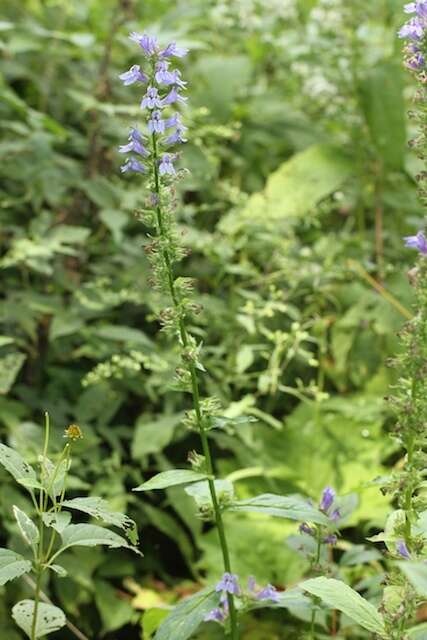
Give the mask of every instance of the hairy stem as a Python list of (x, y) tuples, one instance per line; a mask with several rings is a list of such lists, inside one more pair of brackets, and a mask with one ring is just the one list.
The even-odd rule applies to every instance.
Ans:
[[(230, 555), (221, 511), (213, 477), (214, 471), (210, 447), (203, 420), (200, 402), (199, 382), (195, 364), (190, 360), (188, 367), (191, 379), (191, 387), (193, 406), (195, 413), (208, 475), (208, 482), (223, 560), (224, 570), (231, 573), (231, 566)], [(164, 222), (160, 196), (160, 179), (158, 165), (158, 157), (157, 138), (155, 133), (152, 133), (152, 142), (154, 183), (156, 198), (156, 216), (159, 236), (163, 243), (162, 256), (167, 275), (170, 296), (179, 319), (179, 332), (183, 349), (189, 346), (189, 336), (185, 320), (181, 312), (179, 301), (175, 286), (174, 271), (171, 258), (166, 245), (167, 235)], [(227, 593), (229, 608), (232, 640), (239, 640), (237, 614), (233, 594)]]

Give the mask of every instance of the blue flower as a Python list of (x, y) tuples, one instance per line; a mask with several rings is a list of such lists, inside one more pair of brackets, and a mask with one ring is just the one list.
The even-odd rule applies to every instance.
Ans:
[(125, 173), (130, 171), (140, 173), (144, 173), (146, 172), (146, 168), (141, 162), (134, 158), (128, 158), (125, 163), (121, 167), (121, 173)]
[(163, 60), (158, 62), (156, 66), (156, 72), (155, 77), (156, 81), (160, 84), (169, 85), (176, 85), (182, 88), (186, 87), (187, 83), (181, 80), (181, 74), (179, 70), (175, 70), (171, 71), (168, 70), (170, 62)]
[(161, 108), (162, 106), (162, 100), (159, 95), (157, 88), (150, 86), (147, 91), (141, 102), (141, 108), (155, 109), (156, 107)]
[(256, 599), (260, 601), (267, 601), (265, 600), (276, 602), (276, 603), (280, 602), (280, 598), (279, 594), (274, 586), (269, 583), (266, 587), (256, 594)]
[(182, 136), (184, 135), (182, 135), (187, 129), (188, 128), (181, 124), (177, 126), (175, 131), (170, 134), (165, 140), (166, 143), (171, 145), (185, 143), (187, 142), (187, 139)]
[(404, 7), (404, 12), (410, 14), (416, 13), (419, 17), (423, 17), (423, 18), (427, 17), (427, 0), (417, 0), (419, 1), (407, 3)]
[(165, 120), (162, 120), (162, 115), (161, 111), (152, 111), (150, 119), (148, 122), (148, 129), (150, 133), (157, 133), (161, 134), (165, 132)]
[(177, 46), (175, 42), (172, 42), (164, 49), (159, 54), (161, 58), (176, 57), (180, 58), (186, 56), (188, 52), (188, 49)]
[(120, 153), (128, 153), (133, 152), (144, 157), (148, 157), (150, 154), (148, 150), (144, 147), (143, 142), (143, 138), (140, 132), (136, 128), (132, 128), (128, 137), (129, 143), (126, 145), (122, 145), (118, 148)]
[(147, 77), (140, 69), (140, 65), (133, 65), (128, 71), (123, 73), (118, 76), (123, 82), (125, 86), (129, 86), (136, 82), (142, 82), (144, 83), (148, 81)]
[(336, 497), (336, 493), (334, 489), (329, 486), (325, 488), (323, 492), (322, 497), (320, 504), (320, 510), (326, 513), (329, 510), (333, 503)]
[(332, 545), (332, 546), (337, 544), (338, 539), (336, 535), (334, 534), (330, 534), (323, 539), (323, 542), (326, 544)]
[(405, 24), (398, 32), (398, 36), (403, 39), (408, 39), (417, 41), (421, 40), (424, 36), (425, 32), (425, 25), (418, 17), (414, 17)]
[(234, 574), (228, 573), (230, 572), (225, 572), (220, 580), (217, 584), (215, 588), (215, 592), (223, 592), (236, 595), (240, 595), (240, 588), (238, 582), (238, 576)]
[[(175, 175), (176, 171), (173, 165), (173, 162), (174, 158), (168, 154), (164, 154), (161, 159), (159, 166), (159, 171), (160, 175), (170, 174), (171, 175)], [(223, 574), (226, 575), (228, 574)]]
[(417, 249), (422, 255), (427, 255), (427, 240), (423, 232), (419, 231), (415, 236), (409, 236), (404, 238), (405, 243), (405, 247)]
[(177, 87), (173, 87), (167, 96), (163, 99), (162, 104), (166, 106), (166, 105), (170, 105), (175, 103), (176, 102), (184, 104), (187, 102), (187, 98), (185, 98), (179, 94), (176, 88)]
[(316, 530), (308, 525), (307, 523), (303, 523), (299, 526), (299, 530), (301, 534), (302, 533), (312, 536), (312, 537), (316, 535)]
[(147, 34), (141, 34), (136, 32), (132, 32), (129, 37), (133, 41), (138, 43), (148, 56), (155, 55), (158, 51), (158, 44), (156, 38)]
[(411, 556), (406, 544), (405, 541), (402, 540), (398, 542), (397, 546), (397, 550), (400, 555), (404, 558), (407, 559), (411, 559)]
[(224, 610), (218, 607), (213, 609), (204, 617), (204, 621), (206, 622), (213, 621), (221, 623), (224, 622), (225, 618), (226, 618), (226, 614)]

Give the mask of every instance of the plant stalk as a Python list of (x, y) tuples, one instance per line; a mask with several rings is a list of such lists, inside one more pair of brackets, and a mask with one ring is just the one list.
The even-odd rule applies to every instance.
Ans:
[[(194, 362), (188, 362), (188, 368), (191, 378), (191, 389), (193, 404), (207, 470), (209, 487), (222, 555), (225, 572), (232, 573), (230, 555), (221, 510), (213, 479), (214, 471), (209, 442), (204, 425), (200, 402), (199, 380)], [(174, 307), (178, 311), (179, 319), (179, 330), (182, 346), (184, 350), (189, 344), (189, 337), (184, 317), (180, 314), (179, 301), (175, 287), (173, 266), (168, 250), (165, 245), (162, 251), (163, 259), (167, 274), (169, 290)], [(164, 223), (160, 197), (160, 181), (158, 165), (158, 153), (156, 133), (152, 133), (152, 140), (154, 183), (157, 202), (156, 207), (156, 215), (159, 235), (161, 240), (166, 240), (166, 231)], [(239, 636), (238, 629), (237, 613), (233, 595), (229, 593), (227, 594), (229, 610), (231, 631), (231, 640), (238, 640)]]

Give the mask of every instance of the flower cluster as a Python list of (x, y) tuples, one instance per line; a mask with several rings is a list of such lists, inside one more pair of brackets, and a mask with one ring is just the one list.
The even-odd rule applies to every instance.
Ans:
[[(187, 54), (187, 50), (171, 43), (163, 49), (159, 46), (156, 38), (148, 35), (132, 32), (129, 38), (138, 44), (144, 53), (147, 67), (143, 69), (137, 64), (119, 76), (125, 86), (141, 84), (146, 88), (140, 103), (141, 109), (145, 110), (148, 137), (135, 127), (131, 129), (128, 138), (128, 143), (119, 147), (119, 153), (130, 154), (121, 168), (121, 172), (147, 173), (146, 159), (151, 157), (151, 163), (157, 176), (176, 176), (174, 162), (177, 157), (176, 153), (171, 153), (171, 147), (186, 142), (185, 135), (186, 127), (182, 124), (179, 113), (165, 114), (167, 110), (179, 104), (185, 104), (187, 99), (180, 94), (186, 87), (179, 70), (170, 68), (171, 64), (170, 58), (181, 58)], [(150, 148), (146, 148), (147, 139), (151, 140)]]
[(250, 577), (248, 581), (248, 586), (245, 594), (239, 586), (239, 579), (237, 575), (226, 572), (216, 586), (215, 591), (221, 594), (219, 606), (214, 608), (205, 616), (204, 620), (222, 623), (226, 620), (229, 612), (228, 599), (228, 594), (241, 598), (245, 601), (246, 607), (249, 608), (255, 603), (266, 601), (277, 604), (280, 600), (279, 594), (274, 586), (270, 584), (261, 589), (258, 589), (254, 578)]
[[(340, 519), (341, 515), (339, 508), (335, 507), (336, 497), (336, 493), (334, 489), (328, 486), (323, 490), (319, 506), (320, 511), (329, 517), (332, 526), (335, 526)], [(317, 526), (316, 528), (304, 522), (299, 526), (299, 532), (315, 538), (319, 538), (320, 543), (335, 545), (337, 542), (337, 535), (331, 531), (326, 531), (324, 527)]]
[(400, 38), (408, 41), (405, 51), (405, 63), (407, 67), (417, 72), (424, 71), (426, 64), (426, 52), (427, 16), (427, 0), (418, 0), (415, 2), (410, 2), (404, 6), (404, 11), (412, 17), (403, 25), (398, 34)]

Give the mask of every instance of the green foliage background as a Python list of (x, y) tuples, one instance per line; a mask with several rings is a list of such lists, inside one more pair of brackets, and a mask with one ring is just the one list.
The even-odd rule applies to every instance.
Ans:
[[(136, 93), (122, 87), (117, 75), (139, 60), (127, 32), (148, 30), (192, 48), (182, 70), (189, 83), (188, 138), (182, 162), (191, 172), (180, 185), (179, 225), (192, 252), (183, 269), (198, 278), (198, 299), (205, 308), (192, 332), (205, 343), (206, 390), (222, 400), (225, 416), (251, 415), (258, 419), (228, 431), (212, 431), (220, 474), (233, 476), (240, 498), (264, 491), (305, 493), (316, 499), (326, 483), (359, 496), (359, 506), (348, 527), (348, 540), (362, 544), (368, 531), (382, 526), (389, 506), (376, 487), (366, 485), (399, 458), (387, 436), (389, 422), (383, 399), (394, 376), (385, 363), (397, 348), (395, 335), (411, 307), (411, 294), (405, 273), (412, 257), (402, 247), (401, 235), (419, 229), (423, 214), (416, 197), (417, 159), (406, 149), (411, 133), (406, 114), (413, 88), (407, 86), (395, 33), (402, 20), (400, 1), (327, 0), (85, 0), (2, 0), (0, 22), (0, 263), (2, 283), (0, 354), (0, 426), (2, 439), (35, 462), (42, 438), (41, 413), (49, 410), (58, 449), (65, 426), (78, 422), (85, 435), (74, 461), (71, 488), (101, 495), (138, 521), (145, 558), (136, 561), (125, 552), (71, 551), (67, 559), (68, 578), (55, 578), (49, 588), (58, 602), (91, 638), (149, 638), (149, 623), (141, 631), (141, 610), (174, 600), (220, 574), (215, 535), (194, 518), (193, 502), (180, 488), (167, 490), (161, 497), (130, 492), (155, 472), (179, 466), (198, 442), (180, 423), (187, 401), (170, 389), (179, 353), (160, 332), (156, 316), (160, 302), (150, 286), (144, 232), (132, 214), (145, 198), (140, 180), (120, 176), (117, 148), (140, 113)], [(296, 527), (282, 522), (229, 515), (227, 521), (237, 573), (284, 587), (300, 579), (306, 567), (284, 540)], [(245, 622), (245, 640), (301, 637), (296, 619), (276, 614)], [(25, 505), (25, 499), (0, 472), (1, 539), (19, 551), (20, 543), (11, 515), (12, 504)], [(29, 589), (23, 584), (3, 590), (0, 608), (0, 632), (10, 640), (21, 637), (9, 621), (9, 605)], [(206, 627), (199, 639), (216, 639), (220, 631)], [(368, 278), (381, 282), (390, 295), (376, 292)]]

